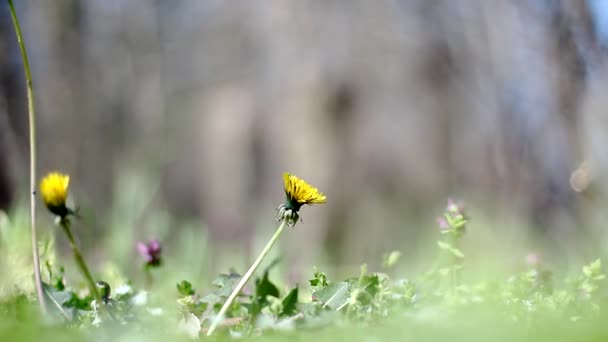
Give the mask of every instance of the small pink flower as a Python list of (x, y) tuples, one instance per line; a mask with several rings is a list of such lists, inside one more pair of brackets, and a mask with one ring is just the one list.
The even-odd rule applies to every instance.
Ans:
[(465, 206), (463, 202), (455, 202), (452, 198), (448, 198), (448, 202), (447, 204), (446, 211), (451, 214), (460, 215), (465, 215)]
[(536, 253), (529, 253), (526, 257), (526, 264), (529, 266), (533, 267), (537, 267), (540, 263), (540, 258), (538, 254)]
[(437, 223), (441, 231), (450, 229), (450, 227), (447, 221), (444, 217), (438, 217), (436, 220)]
[(154, 239), (147, 243), (147, 244), (142, 242), (138, 242), (136, 246), (138, 253), (145, 259), (147, 266), (159, 266), (161, 263), (161, 254), (162, 250), (159, 240)]

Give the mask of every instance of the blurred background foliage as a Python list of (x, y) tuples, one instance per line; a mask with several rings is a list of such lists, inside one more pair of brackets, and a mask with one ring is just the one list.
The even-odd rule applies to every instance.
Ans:
[[(603, 253), (607, 241), (605, 232), (608, 159), (605, 149), (608, 124), (605, 91), (607, 83), (608, 6), (604, 0), (484, 1), (480, 0), (280, 1), (123, 1), (31, 0), (17, 2), (32, 66), (38, 111), (39, 173), (58, 170), (71, 174), (72, 199), (79, 205), (85, 219), (75, 225), (81, 245), (100, 267), (110, 260), (126, 269), (138, 267), (134, 242), (156, 236), (165, 244), (168, 263), (185, 274), (225, 271), (230, 265), (242, 270), (274, 228), (274, 210), (283, 200), (281, 173), (290, 170), (327, 193), (328, 204), (302, 210), (303, 221), (282, 238), (282, 254), (293, 276), (314, 264), (357, 265), (363, 261), (380, 264), (382, 253), (399, 248), (405, 263), (433, 252), (437, 217), (449, 195), (466, 201), (472, 233), (462, 240), (474, 261), (482, 264), (497, 256), (509, 263), (521, 263), (527, 251), (540, 251), (550, 260), (566, 264)], [(18, 217), (27, 194), (27, 124), (25, 90), (21, 62), (6, 5), (0, 8), (0, 207)], [(44, 235), (53, 236), (52, 218), (45, 213), (40, 224)], [(65, 249), (67, 243), (59, 238), (56, 244)]]

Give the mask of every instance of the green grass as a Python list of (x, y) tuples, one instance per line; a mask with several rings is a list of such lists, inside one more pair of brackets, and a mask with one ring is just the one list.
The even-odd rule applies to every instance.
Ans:
[[(542, 262), (536, 265), (526, 265), (522, 260), (517, 268), (506, 267), (513, 262), (501, 260), (502, 254), (488, 254), (487, 260), (479, 260), (483, 255), (482, 251), (472, 249), (465, 239), (475, 239), (479, 231), (461, 218), (451, 217), (449, 230), (435, 233), (440, 243), (428, 242), (428, 255), (415, 261), (400, 259), (400, 253), (388, 253), (382, 263), (369, 261), (384, 266), (373, 270), (364, 265), (349, 277), (337, 278), (333, 269), (317, 270), (310, 264), (309, 281), (299, 284), (296, 290), (285, 281), (289, 265), (265, 261), (246, 291), (228, 311), (230, 327), (222, 326), (211, 339), (230, 340), (236, 337), (269, 340), (365, 341), (388, 340), (434, 341), (439, 339), (508, 341), (517, 340), (541, 341), (602, 340), (608, 336), (604, 307), (607, 299), (601, 260), (589, 260), (574, 269), (565, 269)], [(205, 278), (206, 250), (206, 235), (190, 223), (178, 229), (169, 218), (154, 230), (163, 239), (171, 239), (172, 247), (165, 250), (161, 267), (149, 269), (151, 277), (146, 277), (143, 267), (144, 261), (137, 256), (134, 249), (136, 234), (121, 236), (120, 231), (133, 229), (119, 222), (136, 222), (127, 216), (139, 214), (122, 211), (112, 217), (106, 236), (115, 238), (103, 239), (87, 257), (98, 255), (91, 268), (94, 274), (112, 286), (111, 298), (106, 307), (113, 317), (91, 310), (91, 296), (69, 253), (61, 252), (67, 246), (63, 239), (50, 220), (41, 223), (49, 228), (41, 239), (42, 275), (48, 292), (55, 300), (49, 302), (49, 314), (41, 318), (34, 290), (25, 210), (18, 209), (0, 220), (0, 269), (5, 275), (0, 283), (0, 338), (4, 340), (147, 340), (190, 340), (188, 330), (203, 339), (206, 330), (238, 280), (238, 275), (221, 275), (215, 279)], [(86, 225), (75, 222), (75, 235), (85, 235)], [(417, 263), (416, 272), (406, 272), (412, 263)], [(190, 330), (183, 328), (186, 322), (192, 323)], [(170, 234), (164, 225), (175, 228)]]

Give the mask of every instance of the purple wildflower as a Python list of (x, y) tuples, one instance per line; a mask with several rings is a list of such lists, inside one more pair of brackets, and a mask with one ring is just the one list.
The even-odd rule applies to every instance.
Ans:
[(452, 198), (448, 198), (446, 208), (443, 216), (437, 218), (436, 221), (439, 228), (442, 233), (453, 233), (459, 236), (463, 234), (466, 228), (465, 227), (468, 218), (465, 213), (465, 206), (463, 202), (455, 202)]
[(161, 253), (162, 249), (159, 240), (153, 239), (146, 244), (142, 242), (138, 242), (136, 247), (138, 252), (145, 260), (147, 266), (159, 266), (161, 263)]
[(451, 214), (457, 215), (461, 215), (466, 216), (465, 213), (465, 206), (463, 202), (457, 202), (452, 199), (453, 198), (448, 198), (448, 202), (447, 204), (446, 211)]

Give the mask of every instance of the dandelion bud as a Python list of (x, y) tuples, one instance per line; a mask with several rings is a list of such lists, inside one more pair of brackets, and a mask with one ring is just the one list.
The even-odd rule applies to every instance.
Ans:
[(110, 299), (111, 293), (111, 289), (110, 285), (106, 282), (102, 281), (99, 281), (95, 284), (99, 292), (101, 298), (104, 303), (107, 303)]

